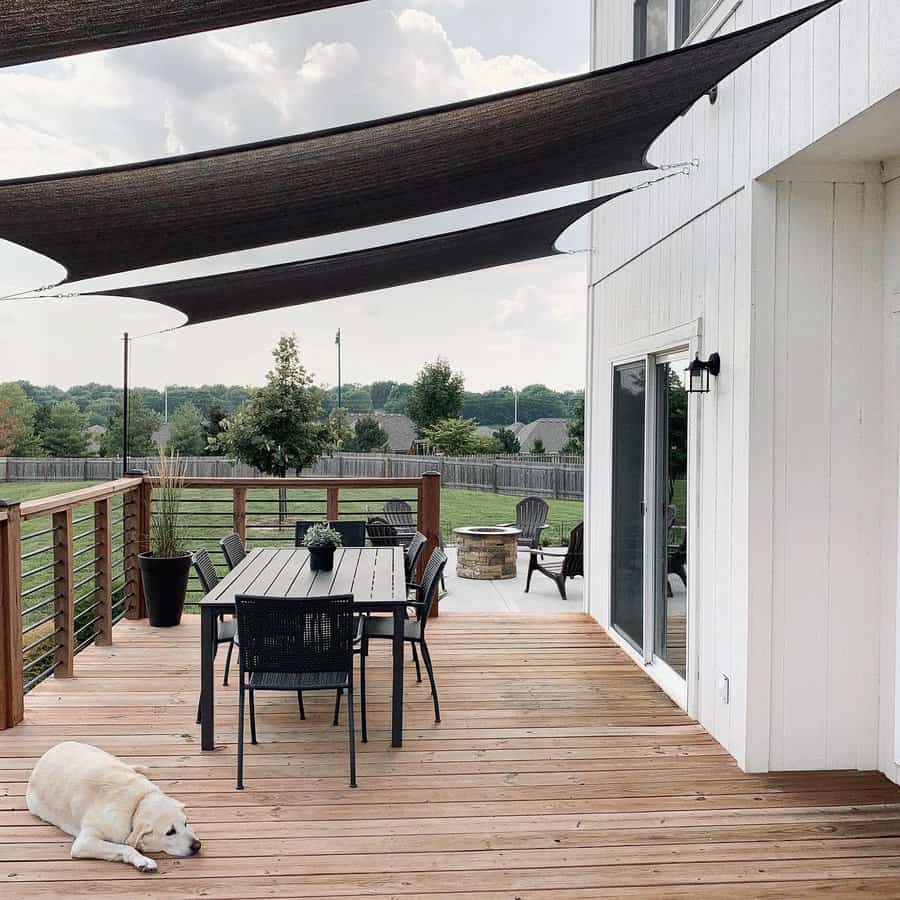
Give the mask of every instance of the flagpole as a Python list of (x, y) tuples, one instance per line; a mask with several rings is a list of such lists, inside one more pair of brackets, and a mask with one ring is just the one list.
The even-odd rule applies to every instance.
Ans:
[(340, 409), (342, 405), (341, 365), (341, 332), (338, 328), (335, 339), (335, 343), (337, 347), (337, 408)]

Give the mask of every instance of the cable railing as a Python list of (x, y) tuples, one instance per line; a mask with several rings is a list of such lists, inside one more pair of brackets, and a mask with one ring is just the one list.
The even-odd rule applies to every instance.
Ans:
[[(127, 477), (66, 493), (20, 503), (0, 500), (0, 730), (16, 725), (24, 716), (23, 695), (48, 678), (68, 678), (76, 674), (76, 656), (92, 644), (109, 645), (113, 639), (113, 626), (123, 618), (145, 618), (146, 607), (139, 567), (139, 554), (150, 549), (153, 479), (142, 472), (129, 472)], [(295, 520), (367, 519), (384, 513), (387, 499), (407, 502), (411, 524), (427, 536), (430, 548), (440, 543), (440, 475), (430, 473), (413, 478), (187, 478), (182, 493), (182, 529), (187, 550), (208, 549), (225, 571), (219, 540), (235, 531), (249, 548), (293, 544)], [(200, 600), (199, 583), (189, 584), (189, 608)]]

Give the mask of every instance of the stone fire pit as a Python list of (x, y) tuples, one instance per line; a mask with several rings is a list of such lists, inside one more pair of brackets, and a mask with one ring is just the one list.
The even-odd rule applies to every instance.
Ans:
[(460, 577), (472, 579), (488, 580), (514, 578), (517, 573), (517, 537), (521, 534), (521, 530), (511, 527), (474, 526), (454, 529), (457, 539), (457, 563), (456, 574)]

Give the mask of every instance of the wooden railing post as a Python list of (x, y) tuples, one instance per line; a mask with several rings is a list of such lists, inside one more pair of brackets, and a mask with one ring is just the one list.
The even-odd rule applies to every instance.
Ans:
[(337, 521), (340, 515), (339, 502), (339, 488), (336, 486), (329, 486), (326, 490), (326, 509), (327, 507), (326, 518), (330, 521)]
[(247, 488), (237, 486), (233, 488), (233, 525), (234, 531), (240, 538), (242, 543), (246, 546), (247, 538)]
[[(150, 549), (150, 527), (152, 511), (152, 486), (149, 480), (145, 477), (143, 482), (125, 495), (124, 507), (126, 590), (126, 618), (137, 619), (145, 618), (147, 614), (138, 558), (139, 554)], [(142, 470), (132, 470), (126, 473), (130, 477), (146, 476)]]
[(0, 501), (0, 730), (11, 728), (24, 719), (24, 690), (22, 644), (21, 585), (21, 521), (18, 501)]
[(94, 533), (95, 551), (94, 604), (95, 614), (98, 618), (94, 630), (94, 640), (97, 645), (110, 645), (112, 641), (112, 563), (113, 546), (111, 531), (112, 511), (111, 498), (107, 497), (94, 502)]
[[(417, 511), (418, 529), (425, 535), (427, 542), (422, 557), (422, 568), (433, 550), (441, 545), (440, 520), (441, 486), (441, 475), (437, 472), (431, 471), (423, 473), (421, 483), (418, 490), (418, 507)], [(439, 597), (433, 604), (431, 613), (433, 617), (439, 615)], [(420, 567), (419, 578), (423, 574)]]
[(52, 515), (53, 535), (55, 617), (54, 621), (55, 629), (54, 676), (61, 678), (73, 677), (74, 671), (74, 581), (73, 514), (71, 506)]

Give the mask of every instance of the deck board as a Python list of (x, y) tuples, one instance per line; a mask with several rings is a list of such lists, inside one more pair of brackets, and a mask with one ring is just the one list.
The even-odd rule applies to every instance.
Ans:
[[(201, 753), (195, 724), (199, 619), (188, 616), (180, 629), (152, 630), (144, 622), (117, 624), (112, 647), (91, 648), (77, 658), (75, 679), (46, 681), (27, 697), (25, 723), (0, 735), (0, 884), (16, 898), (348, 898), (357, 896), (526, 900), (583, 900), (606, 897), (669, 897), (900, 896), (900, 789), (875, 772), (745, 774), (708, 734), (681, 711), (585, 616), (475, 616), (446, 614), (429, 626), (444, 721), (434, 724), (429, 694), (407, 665), (405, 747), (390, 749), (390, 647), (374, 646), (368, 668), (370, 743), (359, 747), (359, 789), (347, 787), (345, 729), (330, 727), (331, 698), (307, 697), (307, 722), (299, 722), (291, 696), (271, 695), (257, 699), (260, 745), (248, 748), (244, 793), (234, 791), (236, 691), (217, 686), (217, 751)], [(70, 859), (67, 836), (33, 818), (24, 807), (25, 783), (39, 754), (61, 739), (84, 739), (145, 767), (160, 786), (184, 802), (205, 850), (189, 861), (160, 858), (160, 874), (144, 876), (121, 864)]]

